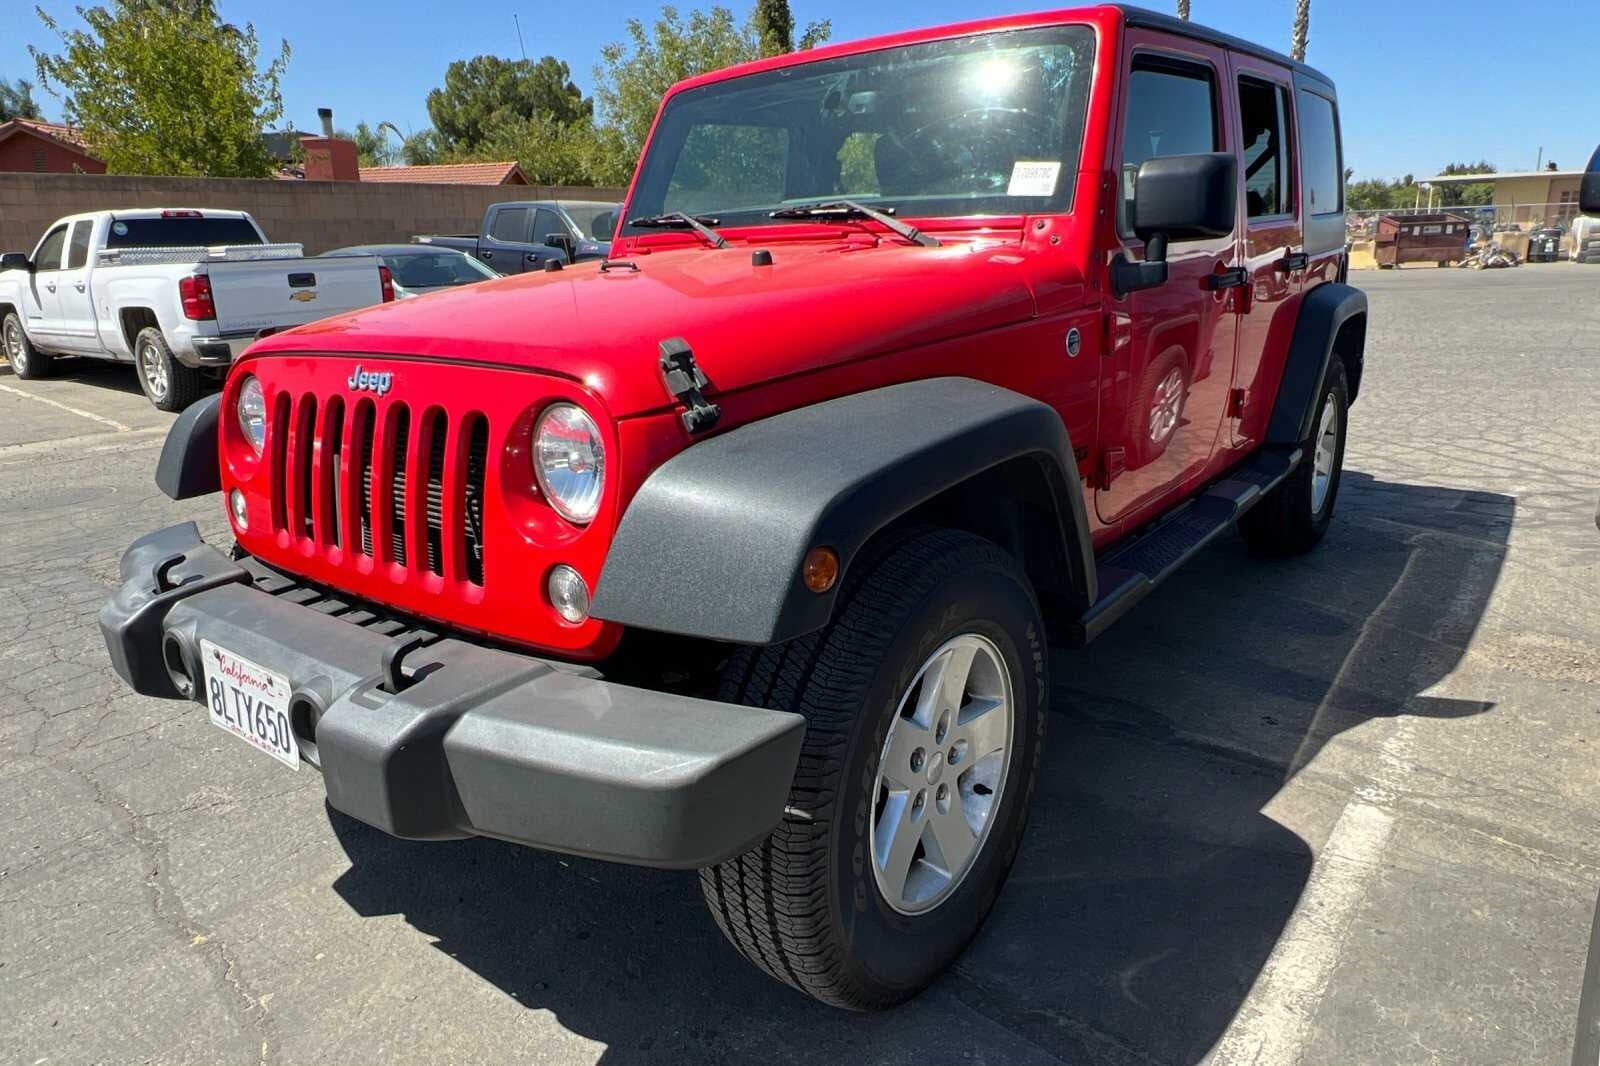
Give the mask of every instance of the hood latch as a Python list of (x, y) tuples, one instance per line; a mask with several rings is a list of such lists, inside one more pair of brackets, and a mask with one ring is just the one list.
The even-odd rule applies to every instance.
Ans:
[(686, 408), (680, 415), (684, 427), (691, 433), (698, 433), (712, 428), (721, 416), (720, 405), (707, 401), (703, 391), (710, 386), (709, 380), (696, 363), (690, 346), (682, 337), (663, 339), (659, 344), (659, 364), (663, 381), (668, 392)]

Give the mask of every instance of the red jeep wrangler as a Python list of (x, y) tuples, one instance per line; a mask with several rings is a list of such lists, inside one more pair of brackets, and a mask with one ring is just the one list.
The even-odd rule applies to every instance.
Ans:
[(610, 259), (504, 279), (330, 319), (257, 341), (233, 367), (222, 394), (184, 412), (162, 451), (156, 481), (174, 499), (221, 491), (238, 545), (210, 547), (190, 523), (146, 535), (131, 547), (101, 622), (115, 668), (139, 693), (202, 702), (214, 722), (289, 765), (319, 767), (333, 808), (402, 838), (478, 835), (622, 862), (698, 869), (712, 915), (741, 952), (775, 977), (834, 1005), (881, 1008), (915, 994), (961, 951), (985, 917), (1017, 852), (1040, 764), (1048, 708), (1047, 647), (1087, 642), (1229, 526), (1263, 555), (1304, 552), (1325, 533), (1338, 493), (1347, 411), (1361, 380), (1367, 302), (1345, 279), (1342, 169), (1334, 88), (1324, 75), (1260, 47), (1147, 11), (1100, 6), (979, 22), (783, 56), (685, 81), (667, 94), (632, 186)]

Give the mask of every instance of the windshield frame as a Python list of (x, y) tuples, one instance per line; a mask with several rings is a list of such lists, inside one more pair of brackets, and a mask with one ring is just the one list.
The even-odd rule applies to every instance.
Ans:
[[(770, 219), (771, 210), (849, 197), (902, 219), (926, 220), (934, 230), (953, 222), (1013, 219), (1040, 214), (1070, 214), (1075, 204), (1092, 122), (1092, 106), (1105, 41), (1101, 26), (1092, 17), (1056, 21), (987, 26), (953, 34), (889, 40), (870, 48), (832, 50), (820, 57), (725, 76), (694, 79), (667, 94), (631, 186), (617, 237), (636, 240), (662, 237), (656, 231), (626, 225), (626, 219), (686, 209), (666, 204), (673, 173), (692, 129), (705, 128), (707, 123), (691, 124), (683, 116), (700, 101), (757, 83), (776, 83), (799, 76), (825, 78), (830, 67), (840, 72), (873, 67), (875, 58), (890, 53), (967, 46), (975, 53), (987, 47), (1004, 48), (1007, 37), (1018, 41), (1013, 47), (1081, 47), (1081, 59), (1060, 99), (1062, 141), (1056, 156), (1044, 160), (1060, 164), (1055, 191), (1051, 196), (1012, 196), (1007, 189), (969, 192), (886, 193), (818, 190), (759, 205), (696, 208), (693, 213), (717, 216), (720, 230), (739, 231), (758, 227), (815, 228), (816, 222)], [(771, 129), (798, 128), (775, 125)]]

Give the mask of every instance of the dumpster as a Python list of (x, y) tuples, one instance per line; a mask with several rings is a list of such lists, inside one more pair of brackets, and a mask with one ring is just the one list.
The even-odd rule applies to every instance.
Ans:
[(1384, 215), (1379, 218), (1375, 246), (1375, 258), (1380, 269), (1390, 269), (1403, 263), (1426, 262), (1446, 266), (1464, 259), (1471, 223), (1465, 215), (1442, 212), (1410, 215)]

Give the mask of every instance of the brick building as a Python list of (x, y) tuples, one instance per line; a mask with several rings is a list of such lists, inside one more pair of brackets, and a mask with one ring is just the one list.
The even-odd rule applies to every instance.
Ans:
[(0, 172), (69, 173), (104, 174), (107, 164), (91, 154), (78, 131), (72, 127), (33, 119), (15, 118), (0, 124)]

